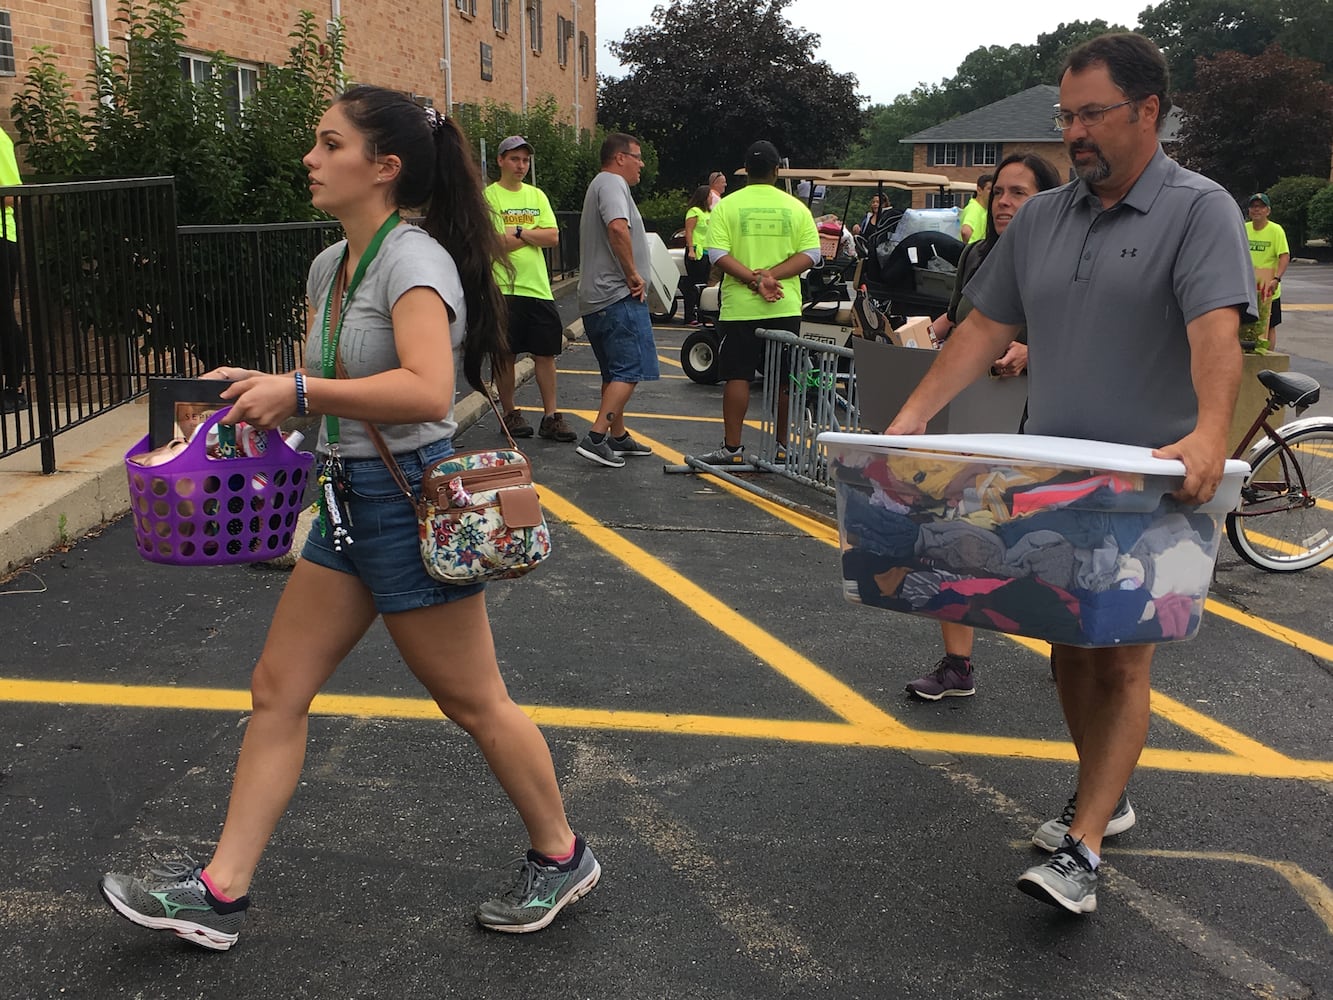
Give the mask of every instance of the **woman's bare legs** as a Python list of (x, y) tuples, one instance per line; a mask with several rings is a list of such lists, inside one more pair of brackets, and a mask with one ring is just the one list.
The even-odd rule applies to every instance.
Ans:
[(240, 750), (224, 827), (207, 873), (215, 888), (235, 899), (247, 893), (258, 862), (296, 787), (304, 763), (310, 702), (373, 623), (376, 613), (370, 593), (357, 578), (299, 559), (280, 599), (251, 682), (253, 709)]
[(550, 857), (561, 857), (573, 847), (574, 835), (568, 824), (549, 749), (537, 725), (511, 700), (500, 674), (483, 594), (452, 603), (385, 616), (385, 624), (405, 661), (445, 714), (473, 737), (489, 766), (524, 821), (533, 849)]

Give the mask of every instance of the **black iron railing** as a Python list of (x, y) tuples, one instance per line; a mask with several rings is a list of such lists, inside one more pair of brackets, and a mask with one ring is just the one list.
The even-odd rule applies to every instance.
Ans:
[[(310, 260), (342, 235), (337, 222), (176, 227), (174, 179), (165, 177), (0, 187), (0, 198), (14, 198), (19, 257), (15, 323), (7, 322), (0, 302), (0, 372), (6, 391), (0, 419), (0, 457), (37, 445), (41, 450), (43, 472), (55, 472), (55, 436), (146, 392), (150, 375), (195, 376), (223, 364), (273, 371), (289, 370), (301, 362), (306, 329), (306, 281)], [(557, 213), (561, 241), (545, 252), (553, 279), (577, 273), (579, 213)], [(0, 253), (0, 300), (11, 271)]]

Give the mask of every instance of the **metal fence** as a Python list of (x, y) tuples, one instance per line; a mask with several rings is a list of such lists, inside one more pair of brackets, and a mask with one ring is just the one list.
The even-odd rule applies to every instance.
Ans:
[[(21, 403), (9, 392), (0, 419), (0, 458), (33, 446), (40, 448), (43, 472), (54, 472), (56, 436), (146, 392), (150, 376), (194, 376), (222, 364), (281, 372), (300, 364), (306, 329), (305, 285), (310, 260), (342, 235), (337, 222), (218, 226), (176, 226), (174, 178), (160, 177), (0, 187), (0, 197), (14, 199), (20, 265), (14, 268), (0, 252), (0, 297), (6, 287), (17, 293), (11, 323), (0, 306), (0, 374), (5, 388), (21, 389)], [(544, 252), (553, 279), (577, 273), (580, 212), (557, 212), (560, 243)]]
[(760, 416), (760, 444), (755, 456), (757, 466), (830, 493), (834, 490), (829, 481), (826, 449), (815, 440), (823, 431), (854, 431), (860, 428), (854, 358), (852, 349), (798, 337), (784, 331), (759, 329), (758, 337), (765, 342), (763, 404)]

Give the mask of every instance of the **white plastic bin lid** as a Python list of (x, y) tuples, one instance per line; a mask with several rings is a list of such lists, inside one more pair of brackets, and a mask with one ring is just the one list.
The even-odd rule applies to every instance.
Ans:
[[(834, 447), (848, 447), (870, 451), (928, 451), (1156, 476), (1184, 479), (1186, 471), (1183, 461), (1153, 457), (1151, 448), (1091, 440), (1026, 434), (890, 435), (825, 432), (818, 435), (818, 443)], [(1249, 465), (1241, 460), (1227, 459), (1224, 469), (1224, 480), (1214, 501), (1204, 507), (1208, 510), (1221, 501), (1228, 510), (1238, 502), (1240, 483), (1250, 471)]]

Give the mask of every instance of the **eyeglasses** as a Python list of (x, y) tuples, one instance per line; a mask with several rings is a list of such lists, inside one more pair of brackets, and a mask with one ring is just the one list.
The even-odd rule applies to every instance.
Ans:
[(629, 156), (643, 163), (643, 154), (639, 153), (625, 151), (621, 151), (620, 155), (624, 155)]
[(1057, 110), (1053, 117), (1054, 126), (1056, 131), (1063, 131), (1071, 128), (1076, 118), (1087, 128), (1101, 123), (1109, 111), (1135, 103), (1140, 99), (1129, 99), (1109, 106), (1099, 108), (1095, 107), (1082, 109), (1076, 112)]

